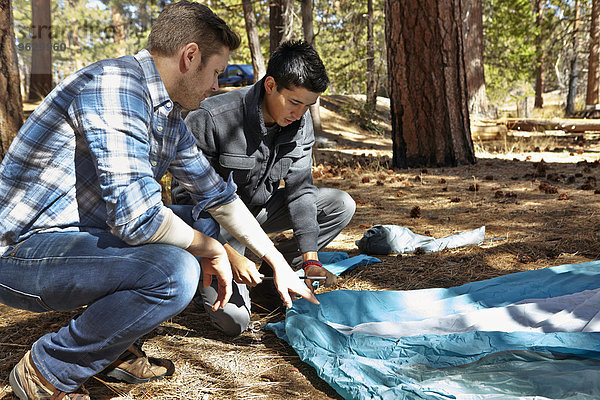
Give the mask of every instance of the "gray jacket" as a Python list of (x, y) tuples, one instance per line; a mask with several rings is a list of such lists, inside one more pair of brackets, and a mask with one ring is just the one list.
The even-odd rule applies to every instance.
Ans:
[(226, 180), (231, 172), (238, 187), (237, 193), (252, 212), (266, 203), (279, 187), (281, 178), (285, 183), (285, 194), (295, 237), (301, 253), (309, 251), (317, 251), (317, 239), (319, 231), (316, 206), (317, 191), (312, 181), (312, 147), (315, 141), (311, 116), (309, 111), (299, 120), (285, 127), (275, 134), (268, 134), (262, 115), (262, 101), (264, 94), (264, 79), (251, 86), (208, 98), (201, 103), (201, 107), (187, 116), (185, 122), (197, 140), (198, 146), (218, 173)]

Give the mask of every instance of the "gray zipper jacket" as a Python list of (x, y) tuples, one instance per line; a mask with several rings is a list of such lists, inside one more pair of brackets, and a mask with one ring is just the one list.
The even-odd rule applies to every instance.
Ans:
[(317, 251), (317, 238), (319, 233), (316, 204), (317, 192), (312, 180), (312, 147), (315, 141), (311, 116), (308, 112), (299, 120), (283, 128), (274, 134), (267, 132), (262, 115), (262, 101), (264, 93), (264, 79), (251, 86), (208, 98), (202, 102), (199, 109), (188, 114), (185, 122), (197, 140), (198, 146), (218, 173), (227, 181), (231, 172), (238, 188), (237, 193), (252, 212), (264, 205), (278, 188), (282, 179), (286, 182), (284, 189), (294, 234), (298, 244), (300, 252)]

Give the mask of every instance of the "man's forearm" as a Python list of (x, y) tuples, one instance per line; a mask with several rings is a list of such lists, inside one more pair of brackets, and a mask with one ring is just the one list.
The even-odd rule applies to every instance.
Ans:
[(250, 212), (242, 201), (239, 198), (230, 203), (215, 207), (207, 210), (215, 220), (233, 236), (256, 255), (261, 258), (267, 253), (274, 249), (273, 243), (262, 229), (254, 217)]

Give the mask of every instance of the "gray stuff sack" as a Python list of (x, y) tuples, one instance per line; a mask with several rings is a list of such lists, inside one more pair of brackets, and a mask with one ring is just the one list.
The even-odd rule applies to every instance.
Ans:
[(414, 253), (417, 248), (421, 248), (427, 253), (440, 251), (447, 248), (455, 248), (470, 245), (478, 245), (483, 243), (485, 234), (485, 225), (475, 230), (460, 233), (437, 239), (427, 236), (416, 234), (407, 228), (395, 225), (376, 225), (368, 230), (360, 240), (356, 241), (356, 244), (362, 253), (384, 255), (389, 254)]

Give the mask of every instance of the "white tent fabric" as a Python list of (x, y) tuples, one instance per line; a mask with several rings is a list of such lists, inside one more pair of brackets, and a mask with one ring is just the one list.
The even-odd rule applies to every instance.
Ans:
[(542, 299), (529, 299), (503, 307), (495, 307), (451, 315), (439, 318), (430, 318), (419, 321), (405, 321), (400, 324), (390, 321), (362, 323), (352, 327), (327, 321), (328, 325), (340, 332), (347, 335), (358, 333), (384, 337), (396, 337), (433, 334), (439, 335), (477, 331), (530, 332), (548, 333), (553, 332), (600, 332), (600, 289), (594, 289), (568, 295)]

